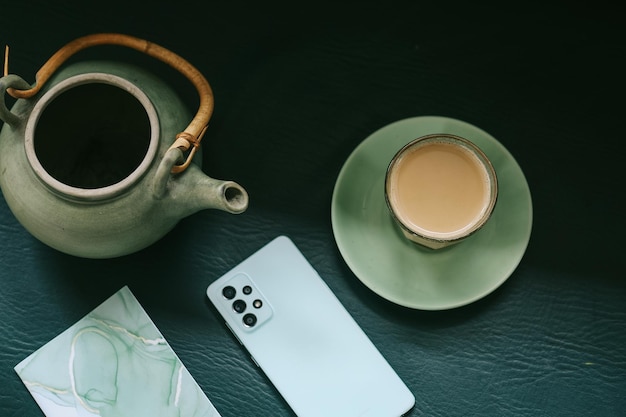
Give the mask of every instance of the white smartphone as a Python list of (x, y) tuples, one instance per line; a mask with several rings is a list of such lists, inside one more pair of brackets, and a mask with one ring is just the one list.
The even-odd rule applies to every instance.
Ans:
[(399, 417), (407, 413), (414, 406), (415, 398), (411, 392), (288, 236), (279, 236), (208, 286), (207, 295), (230, 329), (297, 415), (301, 417)]

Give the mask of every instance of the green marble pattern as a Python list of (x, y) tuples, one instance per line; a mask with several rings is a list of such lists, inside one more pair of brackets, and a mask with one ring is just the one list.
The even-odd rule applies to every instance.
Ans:
[(17, 365), (15, 370), (47, 417), (89, 417), (93, 416), (116, 417), (215, 417), (220, 415), (177, 356), (129, 289), (124, 287), (82, 319)]

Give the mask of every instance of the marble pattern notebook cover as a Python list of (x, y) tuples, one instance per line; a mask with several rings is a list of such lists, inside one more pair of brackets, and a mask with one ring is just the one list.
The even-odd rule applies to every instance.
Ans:
[(177, 356), (129, 289), (124, 287), (82, 319), (39, 349), (16, 366), (15, 370), (47, 417), (157, 417), (219, 417), (220, 415)]

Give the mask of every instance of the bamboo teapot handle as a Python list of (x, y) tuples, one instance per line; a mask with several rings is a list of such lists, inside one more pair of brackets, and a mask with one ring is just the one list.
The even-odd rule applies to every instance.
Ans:
[[(176, 148), (180, 149), (183, 153), (189, 151), (184, 163), (174, 165), (171, 170), (172, 173), (179, 173), (184, 171), (189, 165), (199, 146), (206, 129), (214, 107), (213, 92), (207, 80), (196, 68), (183, 58), (169, 50), (146, 40), (123, 34), (111, 33), (99, 33), (78, 38), (65, 45), (49, 58), (47, 62), (40, 68), (35, 77), (35, 85), (29, 89), (10, 87), (6, 88), (6, 92), (14, 98), (29, 98), (37, 94), (50, 77), (66, 60), (79, 51), (93, 46), (104, 45), (115, 45), (124, 46), (142, 52), (167, 64), (180, 72), (193, 84), (197, 91), (200, 99), (198, 111), (184, 131), (177, 134), (174, 142), (167, 151)], [(5, 56), (4, 72), (5, 78), (8, 74), (8, 50)]]

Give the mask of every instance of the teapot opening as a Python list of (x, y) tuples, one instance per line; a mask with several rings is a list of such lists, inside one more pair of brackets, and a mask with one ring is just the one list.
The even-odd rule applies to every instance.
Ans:
[(141, 105), (133, 96), (114, 86), (99, 83), (86, 84), (67, 90), (50, 102), (40, 117), (35, 130), (34, 140), (35, 152), (42, 166), (52, 177), (65, 184), (75, 187), (91, 189), (105, 187), (117, 183), (128, 176), (138, 167), (146, 153), (150, 140), (150, 126), (146, 113)]
[(121, 192), (143, 175), (156, 154), (158, 129), (155, 111), (148, 99), (137, 87), (125, 80), (109, 74), (84, 74), (67, 79), (54, 87), (36, 104), (26, 130), (26, 144), (28, 157), (37, 174), (51, 187), (71, 197), (90, 200), (111, 197)]

